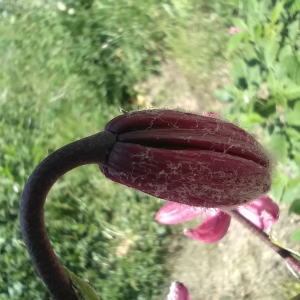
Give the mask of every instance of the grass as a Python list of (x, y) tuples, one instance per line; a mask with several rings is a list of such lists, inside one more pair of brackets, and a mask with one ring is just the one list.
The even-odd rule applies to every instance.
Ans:
[[(130, 86), (157, 70), (163, 45), (161, 26), (168, 21), (157, 1), (148, 1), (149, 9), (140, 0), (128, 6), (126, 1), (107, 2), (104, 7), (85, 8), (78, 2), (74, 2), (75, 15), (70, 15), (65, 11), (59, 11), (54, 3), (49, 2), (39, 7), (37, 2), (17, 3), (13, 6), (5, 1), (1, 3), (0, 50), (1, 55), (0, 94), (0, 133), (1, 139), (0, 194), (0, 267), (2, 271), (0, 282), (0, 299), (49, 299), (46, 289), (34, 271), (20, 236), (18, 210), (21, 193), (26, 180), (37, 164), (48, 154), (67, 143), (102, 130), (107, 121), (119, 114), (119, 106), (124, 107), (132, 95)], [(46, 206), (46, 222), (50, 237), (60, 261), (77, 275), (89, 280), (103, 299), (150, 299), (159, 293), (159, 286), (163, 281), (161, 241), (168, 232), (154, 221), (154, 216), (160, 204), (149, 197), (111, 182), (104, 178), (96, 166), (87, 166), (73, 171), (58, 182), (50, 193)], [(152, 15), (156, 10), (163, 15), (155, 21)]]
[(192, 88), (197, 94), (201, 94), (201, 90), (212, 80), (213, 73), (221, 66), (225, 64), (228, 58), (227, 47), (227, 43), (229, 35), (225, 28), (231, 24), (231, 17), (234, 12), (235, 6), (234, 1), (224, 1), (218, 0), (208, 1), (194, 1), (193, 8), (194, 12), (191, 18), (186, 21), (184, 26), (168, 33), (167, 41), (170, 48), (167, 56), (176, 62), (186, 76)]

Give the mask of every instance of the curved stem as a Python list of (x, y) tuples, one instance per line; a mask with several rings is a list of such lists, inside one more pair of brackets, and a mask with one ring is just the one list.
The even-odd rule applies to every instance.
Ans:
[(27, 181), (22, 196), (20, 206), (20, 222), (22, 235), (33, 264), (36, 270), (46, 285), (53, 299), (58, 300), (78, 300), (69, 280), (65, 274), (53, 250), (47, 234), (44, 222), (44, 205), (48, 192), (56, 181), (60, 177), (70, 170), (82, 165), (94, 163), (104, 165), (106, 164), (109, 152), (115, 143), (117, 138), (113, 133), (105, 131), (64, 146), (50, 155), (38, 165)]
[(226, 211), (229, 215), (233, 217), (257, 236), (266, 244), (284, 259), (294, 270), (298, 275), (300, 278), (300, 262), (292, 256), (290, 252), (276, 245), (270, 241), (269, 237), (265, 232), (258, 228), (247, 219), (243, 216), (237, 211), (235, 210), (231, 210), (233, 211)]

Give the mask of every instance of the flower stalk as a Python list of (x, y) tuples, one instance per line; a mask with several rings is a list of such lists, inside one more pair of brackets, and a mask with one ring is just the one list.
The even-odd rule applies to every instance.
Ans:
[(236, 210), (226, 210), (227, 215), (228, 214), (239, 222), (246, 228), (248, 229), (259, 238), (267, 245), (283, 258), (293, 269), (298, 275), (300, 278), (300, 263), (288, 250), (284, 249), (273, 243), (271, 241), (268, 235), (262, 230), (257, 227), (253, 224)]
[(20, 206), (20, 217), (21, 233), (32, 262), (37, 272), (46, 285), (51, 295), (54, 300), (79, 300), (70, 281), (66, 275), (53, 250), (49, 239), (47, 233), (44, 220), (44, 204), (49, 191), (58, 178), (73, 169), (82, 165), (95, 163), (105, 165), (107, 160), (107, 155), (114, 144), (116, 140), (115, 135), (109, 132), (102, 132), (67, 145), (54, 152), (39, 164), (27, 181), (23, 191)]

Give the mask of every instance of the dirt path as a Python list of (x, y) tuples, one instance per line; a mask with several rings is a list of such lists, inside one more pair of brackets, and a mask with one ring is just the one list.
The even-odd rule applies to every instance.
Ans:
[(227, 69), (223, 67), (212, 74), (202, 74), (200, 77), (192, 74), (184, 74), (182, 70), (173, 62), (168, 62), (161, 67), (161, 75), (152, 78), (140, 85), (135, 87), (135, 90), (140, 94), (135, 104), (144, 108), (148, 108), (152, 107), (157, 108), (164, 108), (162, 107), (174, 108), (178, 107), (190, 111), (200, 112), (213, 107), (218, 110), (221, 106), (214, 98), (213, 95), (214, 90), (222, 86), (228, 82), (228, 74)]

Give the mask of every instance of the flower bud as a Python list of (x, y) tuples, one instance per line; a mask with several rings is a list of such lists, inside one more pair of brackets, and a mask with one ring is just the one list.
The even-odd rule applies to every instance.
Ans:
[(105, 176), (115, 181), (159, 198), (192, 206), (197, 206), (213, 208), (232, 207), (244, 204), (264, 194), (269, 190), (271, 183), (269, 160), (260, 144), (247, 132), (233, 124), (212, 114), (203, 115), (163, 109), (164, 110), (149, 110), (132, 112), (115, 118), (106, 125), (105, 129), (117, 135), (117, 141), (109, 154), (107, 164), (99, 167)]

